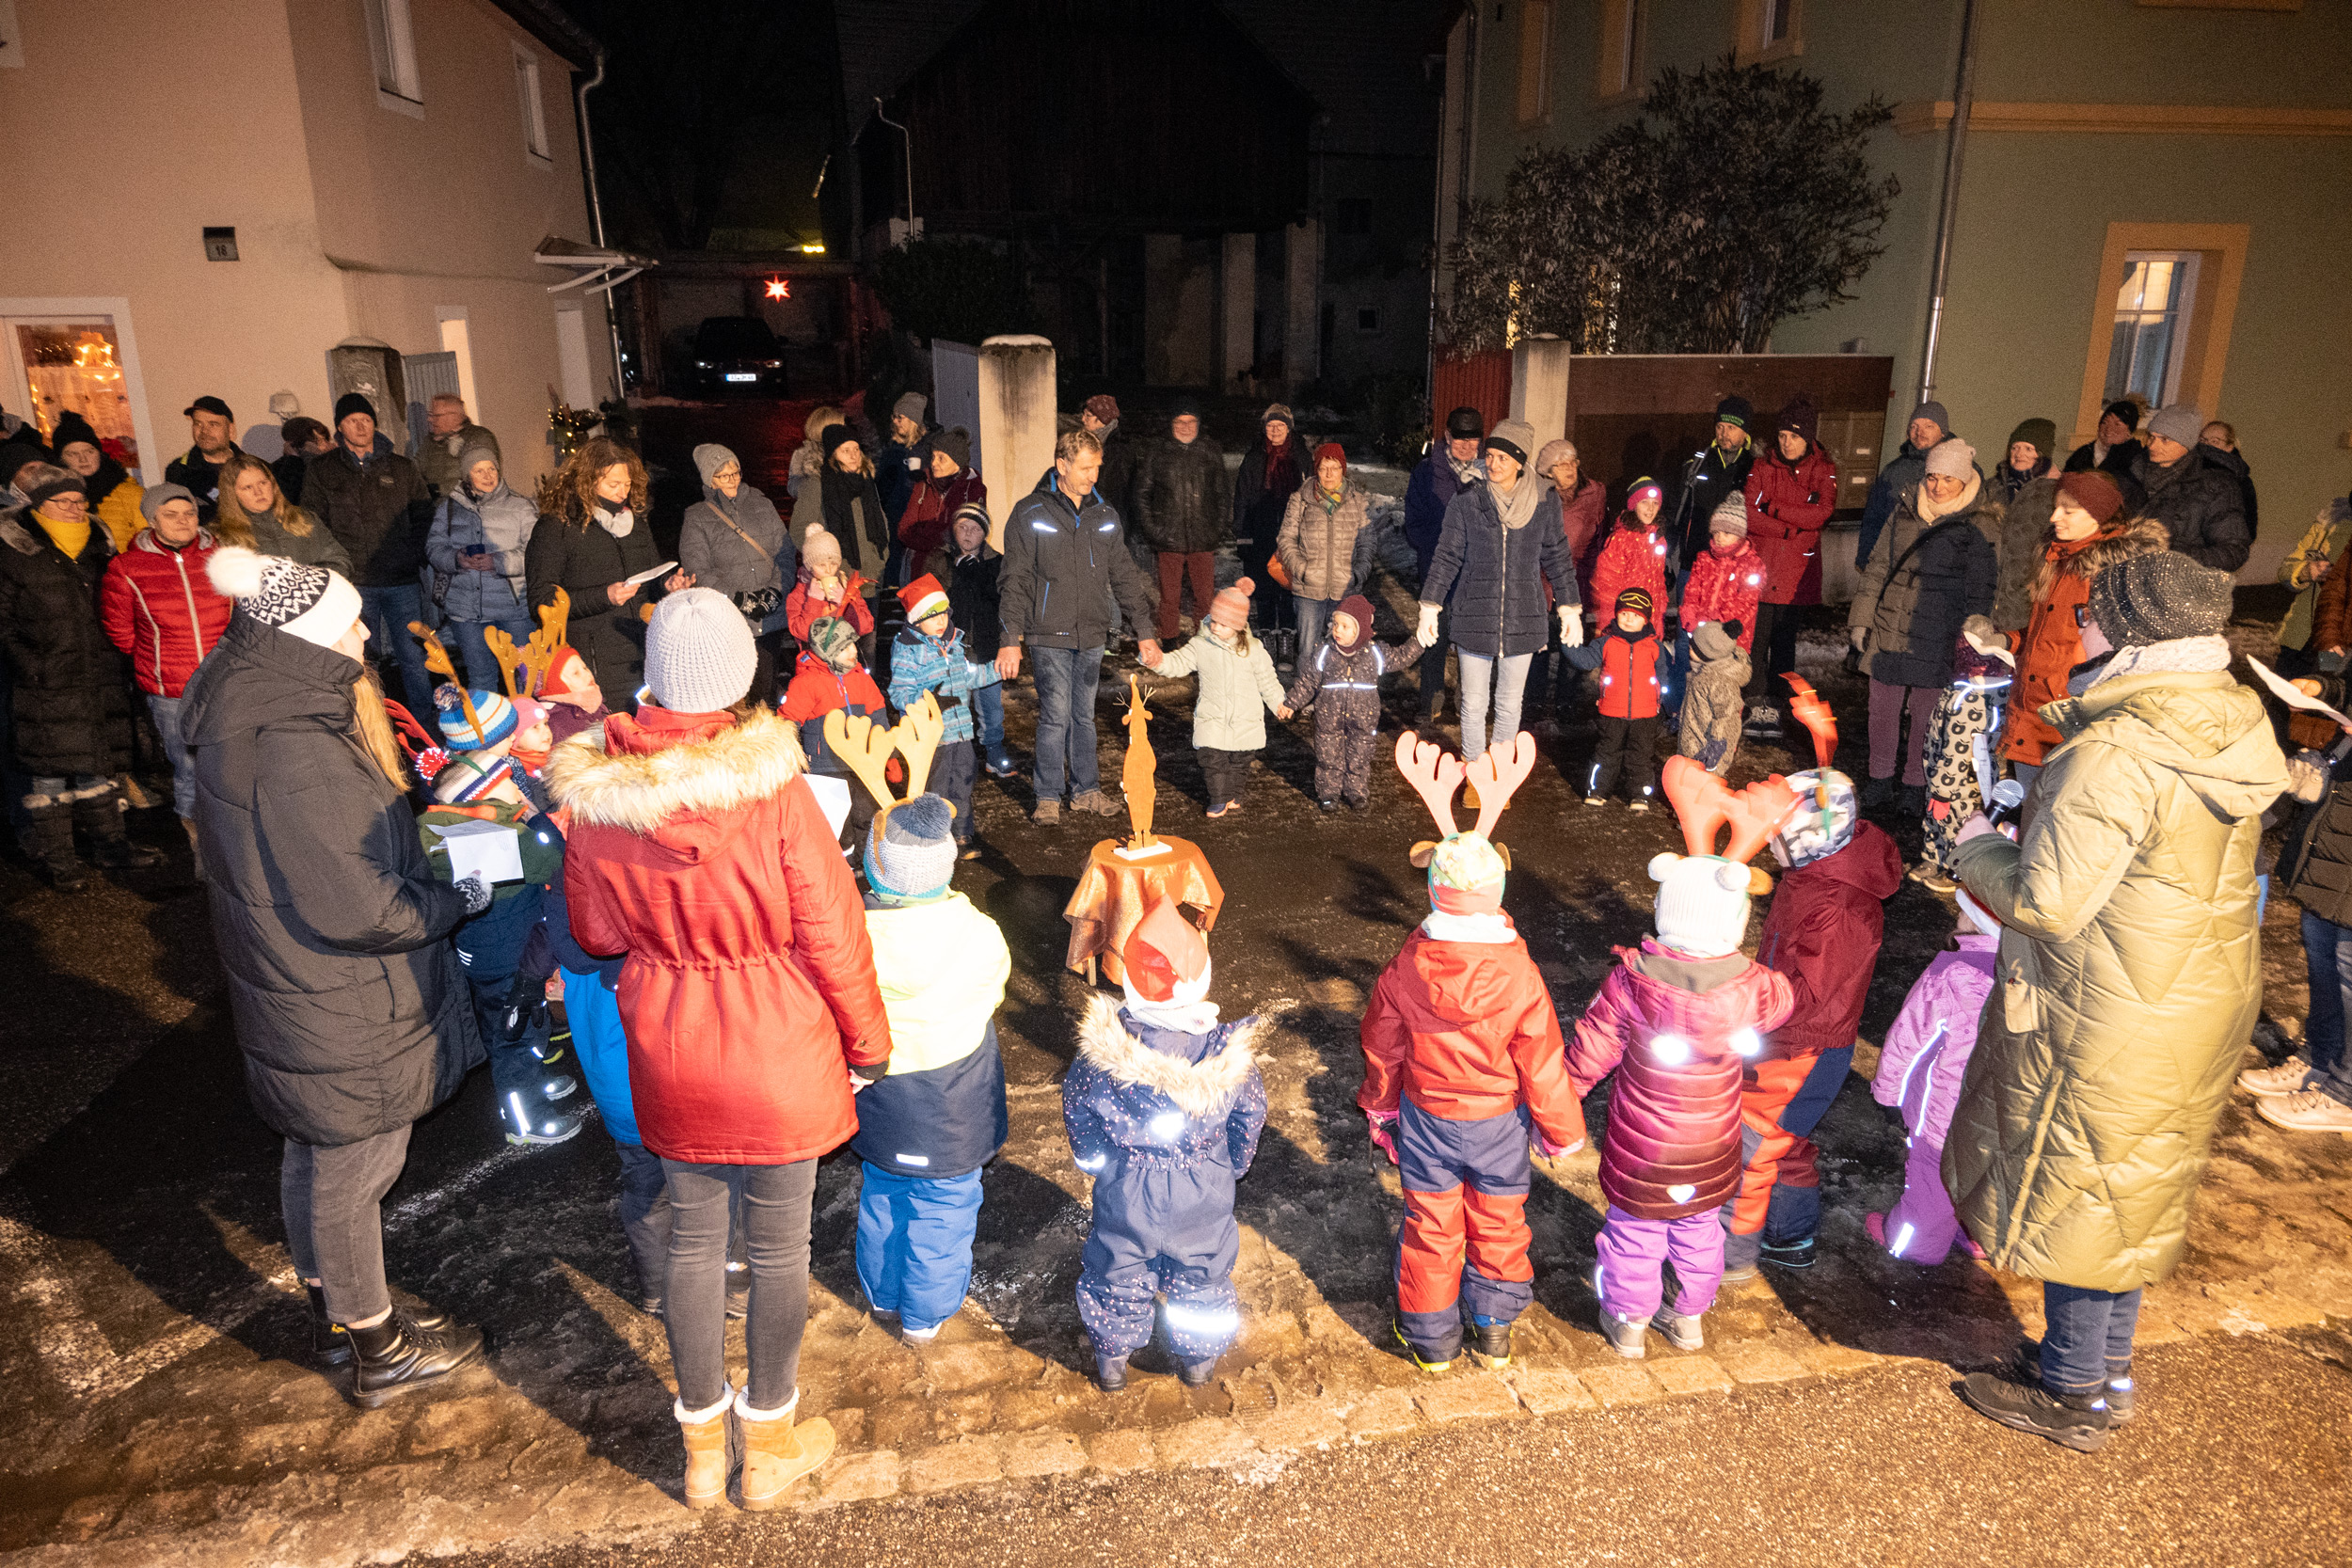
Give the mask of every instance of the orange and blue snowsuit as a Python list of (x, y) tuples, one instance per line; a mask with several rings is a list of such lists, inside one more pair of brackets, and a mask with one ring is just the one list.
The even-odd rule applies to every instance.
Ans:
[(1565, 1066), (1562, 1033), (1547, 987), (1506, 916), (1454, 920), (1432, 916), (1433, 927), (1478, 940), (1438, 940), (1420, 927), (1380, 974), (1363, 1014), (1360, 1039), (1367, 1073), (1357, 1101), (1377, 1128), (1391, 1127), (1406, 1206), (1395, 1260), (1399, 1328), (1425, 1362), (1449, 1361), (1460, 1351), (1465, 1312), (1482, 1322), (1508, 1324), (1532, 1302), (1531, 1234), (1523, 1212), (1532, 1177), (1529, 1151), (1531, 1125), (1556, 1148), (1575, 1148), (1585, 1137), (1581, 1111)]

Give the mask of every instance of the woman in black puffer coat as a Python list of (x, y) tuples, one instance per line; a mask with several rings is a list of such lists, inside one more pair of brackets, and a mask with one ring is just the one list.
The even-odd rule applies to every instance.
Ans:
[(358, 590), (329, 570), (223, 546), (207, 565), (215, 587), (237, 601), (227, 630), (184, 689), (183, 735), (197, 755), (197, 820), (205, 856), (212, 918), (254, 1109), (285, 1141), (280, 1190), (292, 1259), (310, 1291), (314, 1352), (328, 1365), (356, 1359), (354, 1396), (365, 1406), (449, 1373), (480, 1354), (482, 1336), (432, 1314), (395, 1310), (385, 1280), (378, 1204), (404, 1166), (411, 1124), (451, 1096), (486, 1054), (450, 935), (469, 914), (489, 906), (489, 890), (476, 878), (450, 887), (433, 876), (406, 798), (405, 770), (379, 693), (361, 660), (366, 637)]

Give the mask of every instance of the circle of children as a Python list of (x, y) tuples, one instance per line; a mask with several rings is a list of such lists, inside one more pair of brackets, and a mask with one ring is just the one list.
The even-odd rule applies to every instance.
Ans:
[[(1525, 1214), (1535, 1154), (1583, 1143), (1581, 1100), (1613, 1076), (1598, 1181), (1608, 1203), (1593, 1285), (1607, 1342), (1703, 1345), (1723, 1280), (1813, 1263), (1820, 1205), (1811, 1133), (1845, 1076), (1898, 883), (1895, 842), (1862, 813), (1893, 792), (1897, 736), (1938, 761), (1931, 884), (1955, 893), (1954, 945), (1914, 986), (1879, 1062), (1876, 1098), (1904, 1127), (1911, 1151), (1901, 1200), (1868, 1233), (1894, 1257), (1932, 1266), (1955, 1248), (2045, 1281), (2047, 1330), (1963, 1397), (1993, 1418), (2081, 1450), (2129, 1418), (2139, 1291), (2177, 1261), (2187, 1209), (2258, 1002), (2256, 856), (2263, 815), (2290, 782), (2261, 703), (2227, 673), (2228, 562), (2203, 563), (2112, 464), (2048, 475), (2047, 425), (2013, 509), (2039, 507), (2019, 608), (1995, 615), (1998, 512), (1931, 404), (1852, 614), (1870, 664), (1871, 779), (1845, 777), (1826, 704), (1791, 679), (1790, 716), (1811, 735), (1818, 767), (1737, 790), (1724, 782), (1742, 724), (1740, 682), (1707, 680), (1762, 637), (1774, 673), (1793, 665), (1795, 609), (1816, 601), (1832, 479), (1802, 399), (1782, 412), (1775, 451), (1691, 463), (1721, 495), (1690, 558), (1681, 650), (1661, 658), (1649, 613), (1666, 597), (1660, 485), (1595, 546), (1592, 483), (1523, 427), (1458, 409), (1408, 495), (1407, 534), (1423, 556), (1422, 621), (1413, 644), (1371, 643), (1359, 568), (1324, 547), (1286, 568), (1313, 631), (1289, 693), (1251, 641), (1247, 587), (1215, 594), (1166, 532), (1158, 629), (1189, 585), (1208, 632), (1150, 665), (1198, 673), (1212, 816), (1235, 800), (1263, 710), (1318, 709), (1318, 796), (1365, 803), (1383, 672), (1448, 642), (1460, 659), (1461, 755), (1405, 734), (1393, 754), (1440, 836), (1413, 849), (1431, 911), (1374, 986), (1360, 1022), (1370, 1141), (1400, 1168), (1394, 1338), (1425, 1372), (1510, 1356), (1512, 1322), (1532, 1303)], [(855, 1263), (869, 1307), (917, 1344), (963, 1306), (985, 1168), (1008, 1135), (994, 1018), (1010, 957), (988, 917), (948, 885), (969, 832), (975, 713), (1001, 634), (969, 454), (946, 433), (910, 477), (952, 587), (923, 574), (901, 592), (888, 703), (861, 665), (882, 511), (865, 453), (836, 413), (795, 459), (795, 527), (744, 483), (733, 453), (697, 448), (684, 566), (656, 561), (633, 453), (586, 443), (543, 520), (505, 487), (493, 442), (461, 451), (422, 545), (397, 539), (419, 486), (351, 396), (305, 483), (326, 516), (231, 459), (208, 495), (166, 483), (141, 499), (144, 525), (114, 551), (89, 531), (79, 467), (20, 466), (0, 524), (18, 765), (71, 827), (113, 770), (103, 757), (104, 683), (28, 680), (103, 634), (131, 655), (176, 765), (175, 800), (199, 847), (250, 1086), (284, 1140), (287, 1243), (310, 1294), (312, 1347), (368, 1405), (429, 1386), (483, 1354), (483, 1338), (421, 1307), (394, 1305), (384, 1275), (378, 1207), (405, 1161), (410, 1128), (486, 1056), (517, 1143), (573, 1136), (584, 1081), (622, 1159), (620, 1211), (648, 1309), (664, 1320), (692, 1505), (773, 1506), (834, 1435), (821, 1418), (796, 1420), (817, 1159), (846, 1142), (864, 1162)], [(1096, 1376), (1105, 1390), (1130, 1377), (1130, 1358), (1163, 1334), (1179, 1376), (1198, 1385), (1240, 1331), (1234, 1184), (1248, 1171), (1267, 1105), (1248, 1020), (1227, 1021), (1194, 922), (1163, 899), (1121, 949), (1123, 997), (1098, 994), (1062, 1089), (1072, 1157), (1093, 1179), (1078, 1291)], [(1652, 861), (1656, 929), (1619, 963), (1567, 1034), (1503, 906), (1510, 856), (1493, 836), (1537, 752), (1518, 713), (1530, 657), (1552, 637), (1577, 665), (1602, 672), (1603, 753), (1589, 796), (1648, 793), (1657, 696), (1693, 650), (1683, 753), (1668, 761), (1687, 852)], [(2296, 789), (2314, 804), (2290, 884), (2328, 945), (2310, 1056), (2253, 1078), (2283, 1104), (2348, 1094), (2335, 975), (2352, 895), (2352, 801), (2308, 753)], [(1100, 505), (1098, 425), (1064, 436), (1056, 468), (1015, 516), (1044, 534)], [(1293, 492), (1269, 560), (1361, 502), (1343, 460)], [(440, 596), (472, 680), (433, 634), (384, 624), (421, 551), (450, 581)], [(2319, 646), (2341, 654), (2343, 504), (2294, 564), (2321, 603)], [(1983, 736), (2028, 783), (2018, 825), (1999, 830), (1976, 810), (1994, 793)], [(399, 643), (411, 712), (386, 702), (368, 660), (371, 635)], [(1193, 506), (1192, 478), (1145, 480), (1142, 515)], [(1242, 479), (1296, 461), (1286, 408)], [(103, 863), (124, 863), (119, 812), (86, 822)], [(1082, 609), (1071, 637), (1098, 658), (1109, 594)], [(723, 1324), (744, 1317), (748, 1375), (729, 1381)], [(774, 633), (804, 649), (778, 711)], [(997, 718), (977, 736), (992, 770), (1010, 771)], [(1742, 952), (1754, 895), (1772, 891), (1752, 960)], [(2155, 435), (2185, 445), (2198, 425), (2159, 416)], [(1589, 645), (1581, 603), (1612, 607)]]

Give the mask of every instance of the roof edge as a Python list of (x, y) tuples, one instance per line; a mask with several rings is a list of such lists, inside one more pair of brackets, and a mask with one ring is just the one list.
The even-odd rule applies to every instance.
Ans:
[(551, 0), (491, 0), (497, 8), (580, 70), (591, 69), (604, 50), (601, 43)]

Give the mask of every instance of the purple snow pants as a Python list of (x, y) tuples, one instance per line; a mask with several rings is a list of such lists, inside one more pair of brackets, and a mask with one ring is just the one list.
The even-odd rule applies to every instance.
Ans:
[(1958, 1240), (1959, 1227), (1954, 1207), (1941, 1178), (1942, 1139), (1929, 1140), (1924, 1130), (1910, 1140), (1903, 1194), (1883, 1222), (1887, 1249), (1895, 1257), (1931, 1267), (1942, 1263)]
[(1611, 1204), (1597, 1242), (1601, 1308), (1626, 1321), (1646, 1322), (1658, 1312), (1662, 1299), (1661, 1264), (1671, 1260), (1680, 1288), (1673, 1310), (1683, 1316), (1702, 1316), (1714, 1303), (1724, 1269), (1724, 1233), (1719, 1212), (1713, 1209), (1670, 1221), (1640, 1219)]

